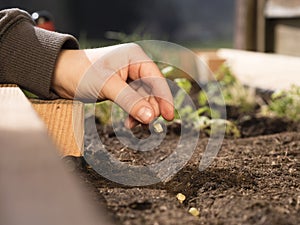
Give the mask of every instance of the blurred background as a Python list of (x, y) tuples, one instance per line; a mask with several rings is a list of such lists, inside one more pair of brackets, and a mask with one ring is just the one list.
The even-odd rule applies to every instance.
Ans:
[(203, 49), (232, 48), (264, 52), (273, 52), (287, 55), (300, 56), (300, 46), (297, 41), (300, 37), (300, 0), (228, 0), (224, 1), (218, 0), (145, 0), (132, 0), (128, 1), (120, 0), (87, 0), (83, 1), (61, 0), (42, 1), (38, 0), (0, 0), (0, 9), (15, 7), (21, 8), (31, 13), (42, 10), (47, 10), (53, 15), (56, 31), (70, 33), (79, 39), (82, 47), (98, 47), (123, 42), (152, 39), (163, 40), (177, 43), (186, 47), (196, 49)]
[(188, 47), (199, 48), (232, 47), (233, 41), (235, 6), (235, 0), (228, 0), (224, 1), (216, 0), (165, 0), (161, 1), (157, 0), (132, 0), (128, 1), (120, 0), (87, 0), (83, 1), (61, 0), (42, 1), (40, 0), (0, 0), (0, 8), (18, 7), (31, 13), (35, 11), (46, 10), (52, 14), (55, 21), (56, 30), (62, 32), (71, 33), (83, 42), (87, 42), (93, 45), (103, 45), (112, 44), (120, 39), (128, 39), (129, 41), (137, 39), (156, 39), (169, 41), (181, 44)]

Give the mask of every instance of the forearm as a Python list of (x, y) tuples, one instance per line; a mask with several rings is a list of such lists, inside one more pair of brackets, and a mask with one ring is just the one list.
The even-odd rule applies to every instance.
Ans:
[(69, 35), (62, 34), (51, 32), (35, 27), (30, 15), (23, 11), (16, 9), (12, 9), (8, 10), (0, 11), (0, 83), (13, 83), (38, 95), (43, 98), (54, 98), (58, 96), (52, 91), (51, 85), (58, 56), (62, 49), (78, 49), (78, 44), (76, 39)]

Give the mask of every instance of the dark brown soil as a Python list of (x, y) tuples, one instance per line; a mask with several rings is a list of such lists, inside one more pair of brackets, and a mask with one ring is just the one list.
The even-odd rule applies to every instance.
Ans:
[[(300, 139), (300, 125), (283, 119), (275, 118), (257, 117), (255, 111), (247, 114), (240, 113), (238, 109), (233, 107), (227, 107), (228, 117), (235, 121), (241, 132), (241, 138), (235, 139), (228, 137), (224, 139), (220, 152), (211, 165), (204, 171), (198, 171), (199, 163), (208, 141), (207, 135), (200, 134), (196, 149), (190, 160), (176, 175), (166, 182), (144, 187), (127, 187), (108, 180), (98, 174), (80, 158), (65, 159), (73, 168), (77, 168), (75, 174), (80, 177), (82, 182), (87, 185), (96, 203), (106, 208), (115, 224), (126, 225), (149, 225), (210, 224), (219, 225), (223, 224), (276, 225), (300, 225)], [(180, 126), (174, 124), (168, 127), (166, 137), (159, 147), (147, 152), (136, 151), (123, 145), (115, 135), (111, 127), (97, 125), (98, 133), (108, 152), (117, 160), (134, 165), (148, 165), (162, 161), (171, 154), (178, 143), (180, 135)], [(87, 150), (98, 148), (93, 142), (96, 135), (86, 132)], [(139, 127), (132, 131), (139, 138), (144, 138), (149, 135), (149, 131)], [(197, 208), (200, 213), (196, 218), (188, 212), (191, 207)], [(186, 200), (181, 204), (175, 196), (179, 193), (186, 195)], [(186, 148), (190, 148), (187, 143)]]
[[(86, 164), (79, 164), (76, 174), (85, 184), (89, 186), (95, 201), (105, 205), (115, 224), (157, 225), (170, 224), (221, 224), (296, 225), (300, 225), (300, 133), (287, 131), (297, 129), (286, 121), (262, 118), (248, 118), (248, 120), (241, 121), (239, 125), (245, 138), (235, 139), (225, 139), (220, 152), (208, 169), (201, 172), (197, 169), (208, 140), (207, 136), (200, 138), (193, 156), (186, 166), (168, 182), (145, 187), (128, 187), (116, 184), (102, 177)], [(160, 147), (152, 152), (139, 152), (124, 148), (110, 128), (99, 126), (99, 134), (103, 142), (114, 157), (121, 161), (137, 164), (150, 164), (162, 160), (172, 152), (179, 139), (177, 127), (170, 128), (165, 140)], [(196, 218), (187, 212), (191, 206), (199, 209), (200, 215)], [(184, 194), (187, 198), (182, 204), (175, 198), (178, 193)], [(148, 133), (138, 127), (134, 134), (140, 135)], [(269, 134), (262, 136), (258, 135)]]

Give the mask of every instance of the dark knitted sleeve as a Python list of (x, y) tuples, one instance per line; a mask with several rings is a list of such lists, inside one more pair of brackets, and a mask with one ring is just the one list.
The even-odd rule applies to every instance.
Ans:
[(57, 97), (51, 90), (51, 82), (55, 66), (56, 60), (61, 49), (76, 49), (79, 47), (76, 39), (69, 35), (48, 31), (35, 27), (30, 15), (24, 11), (17, 9), (10, 9), (6, 10), (0, 11), (0, 83), (5, 83), (16, 84), (25, 89), (37, 95), (42, 98), (52, 99)]

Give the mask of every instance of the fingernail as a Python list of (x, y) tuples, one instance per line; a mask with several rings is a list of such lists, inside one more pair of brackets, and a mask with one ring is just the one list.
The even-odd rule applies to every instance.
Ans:
[(152, 110), (146, 107), (143, 107), (138, 111), (137, 116), (140, 121), (144, 123), (150, 123), (153, 116), (153, 114)]

